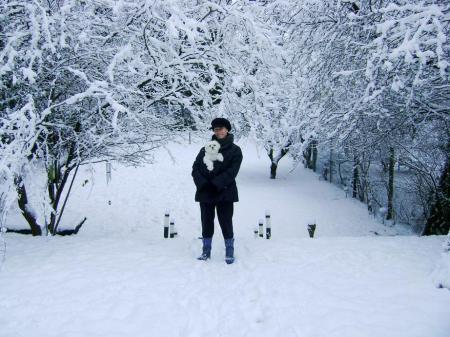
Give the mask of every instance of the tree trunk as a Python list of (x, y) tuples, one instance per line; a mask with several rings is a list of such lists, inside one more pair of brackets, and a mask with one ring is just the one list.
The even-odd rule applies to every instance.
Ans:
[(271, 164), (270, 171), (270, 179), (276, 179), (277, 163), (276, 165), (273, 161)]
[(50, 217), (50, 222), (48, 225), (48, 229), (50, 233), (54, 234), (55, 227), (56, 221), (56, 217), (59, 203), (63, 191), (69, 176), (72, 169), (66, 167), (65, 173), (60, 172), (59, 166), (56, 171), (58, 172), (57, 177), (54, 181), (49, 181), (48, 190), (52, 207), (54, 211)]
[[(45, 228), (49, 233), (54, 234), (57, 211), (60, 199), (72, 168), (66, 168), (66, 171), (62, 174), (59, 172), (60, 168), (55, 169), (51, 168), (51, 172), (49, 172), (48, 181), (48, 192), (50, 199), (51, 205), (54, 211), (50, 216), (50, 223), (45, 224)], [(41, 226), (37, 222), (36, 216), (31, 209), (27, 207), (28, 199), (27, 191), (24, 183), (21, 177), (17, 177), (15, 181), (18, 197), (18, 204), (23, 216), (28, 223), (31, 229), (31, 234), (34, 236), (39, 236), (43, 235)]]
[(353, 177), (352, 181), (353, 191), (352, 196), (353, 198), (357, 198), (358, 192), (359, 177), (358, 162), (358, 157), (356, 156), (354, 157), (353, 170)]
[(329, 182), (332, 183), (333, 181), (333, 150), (334, 149), (330, 148), (329, 166)]
[(388, 191), (387, 212), (386, 216), (386, 220), (390, 220), (393, 219), (393, 215), (394, 211), (393, 208), (394, 186), (394, 181), (395, 159), (395, 151), (393, 147), (390, 147), (389, 152), (389, 174)]
[(36, 218), (32, 211), (27, 207), (28, 201), (27, 192), (24, 184), (22, 178), (18, 176), (15, 180), (16, 188), (17, 186), (18, 200), (18, 205), (21, 210), (24, 217), (28, 223), (31, 229), (31, 234), (34, 236), (38, 236), (42, 235), (42, 230), (38, 223)]
[(311, 157), (312, 156), (311, 143), (309, 143), (305, 151), (303, 152), (303, 156), (305, 160), (305, 168), (311, 169), (312, 168)]
[(275, 162), (274, 164), (273, 153), (274, 152), (273, 148), (270, 148), (269, 152), (268, 150), (268, 155), (271, 161), (270, 172), (270, 179), (275, 179), (276, 177), (276, 167), (277, 169)]
[(430, 215), (427, 221), (422, 235), (444, 235), (449, 233), (450, 227), (450, 142), (447, 147), (447, 159), (439, 182), (439, 186), (436, 192), (435, 191), (434, 203), (431, 209)]
[(314, 172), (316, 172), (317, 164), (317, 154), (318, 156), (317, 149), (317, 142), (318, 141), (314, 140), (311, 142), (312, 154), (312, 167), (311, 167)]
[[(80, 164), (78, 164), (73, 175), (71, 183), (62, 207), (59, 214), (58, 220), (57, 220), (55, 225), (53, 226), (52, 235), (56, 235), (57, 233), (58, 226), (65, 208), (67, 201), (70, 195), (71, 190), (77, 174), (79, 167)], [(71, 170), (67, 169), (68, 172), (65, 172), (66, 178), (65, 176), (64, 185), (67, 180), (68, 177)]]
[(278, 163), (281, 159), (283, 157), (288, 153), (290, 144), (287, 145), (287, 146), (281, 149), (280, 153), (276, 156), (274, 156), (274, 149), (270, 148), (268, 152), (268, 155), (271, 161), (270, 174), (270, 179), (276, 179), (276, 172), (278, 167)]
[[(48, 191), (51, 204), (53, 211), (50, 217), (50, 222), (47, 227), (49, 232), (53, 235), (55, 234), (55, 227), (57, 219), (57, 215), (58, 207), (60, 200), (61, 196), (73, 167), (70, 165), (74, 158), (74, 154), (75, 144), (72, 143), (69, 148), (67, 159), (64, 166), (60, 166), (57, 159), (54, 161), (53, 166), (49, 168), (48, 177)], [(76, 127), (76, 131), (80, 129), (78, 125)]]

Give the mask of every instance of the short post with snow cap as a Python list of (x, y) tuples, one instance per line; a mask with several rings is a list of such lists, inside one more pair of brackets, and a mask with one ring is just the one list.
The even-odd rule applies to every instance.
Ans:
[(263, 220), (260, 219), (259, 222), (259, 237), (263, 238), (264, 237), (263, 230), (263, 224), (264, 226)]
[(269, 209), (268, 211), (267, 209), (265, 213), (266, 225), (266, 239), (270, 239), (271, 237), (271, 217)]
[(168, 210), (166, 210), (164, 218), (164, 238), (168, 238), (169, 236), (169, 221), (170, 215)]
[(175, 234), (175, 222), (173, 218), (170, 222), (170, 238), (174, 238)]
[(313, 238), (314, 236), (315, 231), (316, 227), (316, 223), (314, 222), (315, 223), (308, 224), (308, 231), (310, 238)]

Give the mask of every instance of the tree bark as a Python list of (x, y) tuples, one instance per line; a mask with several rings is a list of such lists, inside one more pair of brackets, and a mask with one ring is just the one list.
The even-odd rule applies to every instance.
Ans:
[(390, 220), (393, 219), (393, 215), (394, 211), (393, 207), (394, 187), (394, 181), (395, 159), (395, 151), (393, 147), (390, 147), (389, 152), (389, 172), (388, 191), (387, 212), (386, 216), (386, 220)]
[(332, 183), (333, 181), (333, 150), (334, 149), (330, 148), (329, 166), (329, 182)]
[(270, 171), (270, 179), (276, 179), (277, 163), (276, 165), (273, 161), (271, 164)]
[(276, 179), (276, 175), (278, 166), (278, 163), (281, 159), (283, 157), (288, 153), (290, 144), (287, 145), (287, 146), (281, 149), (280, 153), (276, 156), (274, 156), (274, 149), (270, 148), (268, 152), (268, 155), (271, 161), (270, 174), (270, 179)]
[(30, 226), (32, 236), (38, 236), (42, 235), (42, 230), (37, 221), (34, 214), (31, 212), (29, 207), (27, 207), (28, 201), (27, 192), (24, 184), (22, 179), (19, 175), (15, 180), (16, 188), (17, 186), (18, 200), (18, 205), (21, 210), (24, 217)]
[(54, 161), (53, 166), (49, 171), (54, 173), (48, 175), (48, 191), (52, 208), (54, 209), (50, 217), (50, 221), (47, 227), (50, 233), (55, 234), (55, 227), (57, 219), (56, 219), (59, 202), (71, 171), (74, 167), (70, 165), (74, 158), (74, 152), (75, 144), (72, 143), (70, 146), (68, 156), (66, 162), (64, 166), (60, 166), (57, 160)]
[(60, 199), (70, 173), (72, 169), (66, 167), (65, 171), (62, 175), (62, 177), (59, 182), (55, 181), (49, 182), (48, 188), (52, 207), (54, 211), (50, 217), (50, 222), (48, 225), (48, 229), (50, 233), (54, 233), (56, 221), (56, 216)]
[(318, 141), (314, 140), (311, 142), (312, 154), (312, 167), (311, 167), (314, 172), (316, 172), (317, 164), (317, 158), (318, 154), (317, 149), (317, 142)]
[(358, 157), (356, 156), (354, 157), (353, 170), (353, 177), (352, 181), (353, 191), (352, 196), (353, 198), (357, 198), (358, 192), (359, 177), (358, 162)]
[[(61, 218), (65, 208), (65, 206), (70, 195), (71, 190), (78, 171), (79, 165), (79, 163), (76, 167), (71, 183), (62, 207), (60, 211), (58, 219), (52, 229), (52, 235), (54, 235), (57, 233), (57, 229)], [(68, 177), (71, 170), (67, 169), (69, 172), (65, 178), (64, 185), (67, 180)]]
[(311, 169), (312, 168), (311, 157), (312, 155), (311, 144), (308, 144), (307, 148), (306, 149), (303, 153), (303, 157), (305, 158), (305, 168)]

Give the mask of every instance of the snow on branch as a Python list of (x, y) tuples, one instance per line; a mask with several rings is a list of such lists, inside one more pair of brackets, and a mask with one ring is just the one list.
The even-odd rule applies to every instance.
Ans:
[(383, 18), (382, 22), (376, 24), (376, 31), (379, 35), (373, 42), (376, 47), (375, 52), (372, 57), (372, 64), (378, 63), (385, 64), (390, 68), (390, 65), (400, 59), (407, 63), (420, 63), (423, 67), (432, 62), (438, 66), (442, 77), (446, 76), (446, 71), (449, 64), (448, 57), (445, 53), (447, 39), (444, 24), (448, 28), (449, 14), (449, 10), (435, 4), (420, 4), (399, 6), (395, 4), (389, 4), (388, 6), (377, 11), (373, 14), (382, 14)]

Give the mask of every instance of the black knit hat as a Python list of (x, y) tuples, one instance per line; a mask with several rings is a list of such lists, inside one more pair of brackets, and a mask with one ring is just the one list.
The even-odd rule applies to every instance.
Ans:
[(211, 130), (218, 127), (224, 127), (229, 131), (231, 131), (231, 127), (232, 129), (230, 122), (225, 118), (215, 118), (211, 123)]

